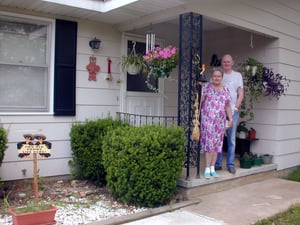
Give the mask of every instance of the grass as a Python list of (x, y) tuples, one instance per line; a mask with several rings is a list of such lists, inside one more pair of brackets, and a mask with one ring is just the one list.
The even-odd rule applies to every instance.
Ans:
[(297, 169), (288, 174), (287, 179), (293, 181), (300, 182), (300, 168)]
[[(297, 204), (293, 205), (287, 210), (285, 212), (279, 213), (273, 216), (266, 219), (261, 220), (255, 223), (254, 225), (300, 225), (300, 204)], [(297, 168), (297, 169), (288, 174), (287, 179), (293, 181), (300, 182), (300, 168)]]
[(48, 203), (46, 204), (39, 203), (29, 202), (26, 206), (19, 208), (14, 209), (15, 213), (18, 214), (30, 212), (35, 212), (45, 210), (51, 209), (51, 204)]
[(261, 220), (255, 223), (255, 225), (300, 225), (300, 204), (296, 205), (293, 205), (286, 211), (275, 215), (266, 219)]

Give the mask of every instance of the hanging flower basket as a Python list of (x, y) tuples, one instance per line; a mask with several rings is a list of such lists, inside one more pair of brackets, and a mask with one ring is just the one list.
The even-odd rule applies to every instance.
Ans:
[(127, 69), (127, 73), (131, 75), (137, 75), (140, 71), (140, 69), (135, 64), (131, 64), (129, 65), (128, 65)]
[(155, 76), (159, 78), (168, 78), (170, 76), (171, 70), (168, 68), (153, 67), (151, 68), (154, 75)]
[(152, 75), (157, 78), (167, 78), (169, 77), (172, 70), (173, 69), (177, 66), (178, 62), (178, 52), (176, 47), (172, 46), (170, 46), (163, 48), (159, 47), (153, 48), (155, 49), (150, 51), (145, 55), (143, 57), (144, 59), (149, 68), (149, 72), (152, 72)]

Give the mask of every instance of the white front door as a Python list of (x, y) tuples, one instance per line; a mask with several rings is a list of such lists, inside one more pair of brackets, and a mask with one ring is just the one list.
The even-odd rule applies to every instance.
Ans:
[[(122, 71), (123, 80), (122, 84), (121, 93), (122, 100), (121, 107), (121, 111), (126, 113), (142, 115), (153, 116), (163, 116), (163, 97), (161, 93), (163, 93), (163, 82), (158, 81), (158, 86), (159, 91), (158, 93), (154, 92), (147, 88), (147, 85), (145, 84), (146, 76), (145, 74), (134, 75), (130, 75)], [(141, 36), (137, 36), (126, 34), (123, 37), (123, 55), (130, 53), (132, 46), (133, 41), (136, 43), (135, 48), (136, 53), (145, 54), (145, 38)]]

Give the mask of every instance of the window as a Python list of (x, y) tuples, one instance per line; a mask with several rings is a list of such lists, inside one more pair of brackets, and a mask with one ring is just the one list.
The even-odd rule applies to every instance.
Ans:
[(49, 73), (50, 63), (50, 37), (51, 23), (48, 21), (42, 21), (25, 18), (20, 18), (12, 16), (0, 15), (0, 96), (0, 112), (49, 112), (49, 95), (50, 77)]

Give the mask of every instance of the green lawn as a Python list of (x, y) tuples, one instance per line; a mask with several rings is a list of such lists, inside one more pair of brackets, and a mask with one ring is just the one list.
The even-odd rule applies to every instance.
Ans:
[[(292, 205), (287, 211), (280, 213), (276, 214), (276, 215), (266, 219), (261, 220), (255, 223), (255, 225), (300, 225), (300, 204), (295, 204), (297, 205)], [(290, 180), (298, 182), (300, 182), (300, 168), (298, 168), (290, 173), (289, 175), (288, 173), (287, 179)]]
[(272, 217), (265, 219), (259, 221), (254, 224), (257, 225), (300, 225), (300, 204), (296, 205), (294, 205), (290, 207), (287, 211), (280, 213)]

